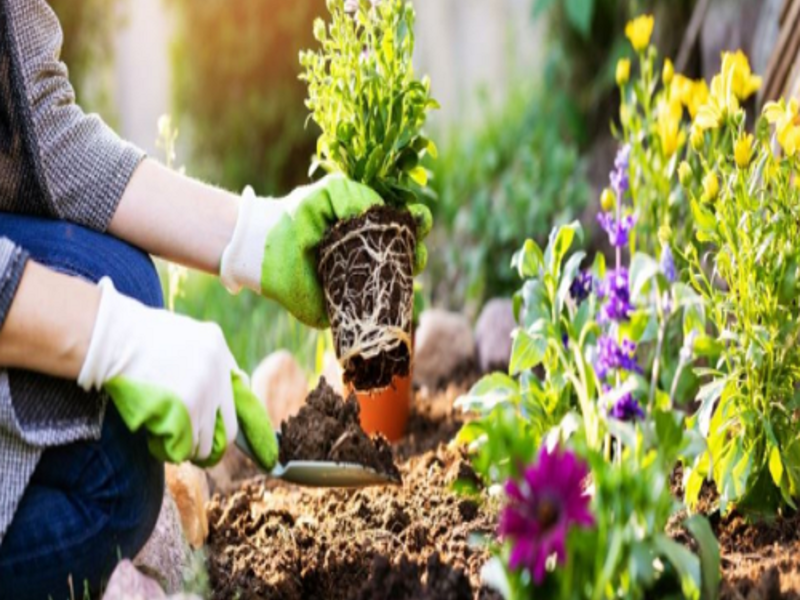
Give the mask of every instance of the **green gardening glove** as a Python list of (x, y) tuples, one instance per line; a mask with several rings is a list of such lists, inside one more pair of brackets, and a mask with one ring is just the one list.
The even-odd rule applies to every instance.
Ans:
[[(245, 287), (279, 302), (302, 322), (312, 327), (323, 328), (328, 325), (323, 293), (318, 279), (316, 250), (328, 230), (340, 220), (357, 217), (374, 206), (384, 204), (381, 199), (371, 188), (355, 183), (340, 175), (331, 175), (312, 185), (296, 189), (286, 198), (279, 200), (257, 198), (251, 189), (245, 190), (233, 238), (224, 252), (221, 265), (221, 280), (231, 292), (236, 293)], [(416, 220), (418, 241), (415, 274), (424, 269), (427, 253), (422, 241), (430, 231), (432, 219), (429, 209), (422, 205), (411, 205), (409, 210)]]
[(88, 351), (78, 378), (79, 385), (87, 390), (104, 390), (109, 394), (123, 420), (131, 431), (146, 430), (150, 452), (163, 461), (177, 463), (189, 460), (200, 466), (210, 466), (219, 461), (229, 443), (235, 439), (240, 425), (259, 460), (265, 465), (274, 465), (277, 459), (277, 444), (266, 409), (249, 390), (246, 375), (239, 369), (218, 326), (145, 306), (117, 292), (109, 279), (100, 281), (101, 299)]

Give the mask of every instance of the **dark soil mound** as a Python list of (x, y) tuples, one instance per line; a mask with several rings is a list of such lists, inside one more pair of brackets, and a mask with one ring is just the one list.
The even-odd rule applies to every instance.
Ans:
[(390, 385), (394, 377), (406, 377), (410, 372), (413, 298), (413, 272), (416, 241), (416, 223), (408, 212), (380, 205), (359, 217), (341, 221), (327, 233), (318, 250), (318, 270), (325, 293), (326, 308), (330, 319), (337, 356), (346, 358), (343, 365), (345, 383), (352, 383), (356, 390), (367, 391), (385, 388)]
[(285, 464), (293, 460), (313, 460), (355, 463), (370, 467), (399, 481), (400, 474), (394, 462), (391, 448), (385, 438), (378, 436), (371, 438), (361, 429), (359, 418), (359, 404), (353, 394), (345, 402), (322, 378), (316, 389), (309, 396), (298, 414), (282, 424), (280, 451), (280, 463)]
[(215, 497), (210, 505), (209, 567), (214, 599), (240, 598), (341, 600), (345, 599), (440, 600), (487, 600), (499, 597), (480, 586), (479, 572), (489, 555), (472, 537), (494, 534), (497, 514), (491, 503), (460, 497), (450, 490), (457, 477), (474, 478), (474, 473), (460, 452), (429, 441), (449, 439), (459, 424), (451, 415), (453, 393), (432, 398), (417, 398), (411, 436), (401, 442), (403, 486), (346, 491), (312, 490), (269, 484), (263, 479), (252, 480), (228, 498)]

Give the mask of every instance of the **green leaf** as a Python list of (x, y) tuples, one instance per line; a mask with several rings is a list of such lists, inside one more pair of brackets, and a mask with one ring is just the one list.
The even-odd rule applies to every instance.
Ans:
[(772, 446), (769, 457), (769, 462), (768, 464), (770, 473), (776, 486), (780, 487), (783, 476), (784, 470), (780, 454), (780, 449), (776, 446)]
[(458, 398), (455, 403), (456, 407), (468, 412), (475, 412), (481, 414), (488, 414), (498, 406), (518, 402), (520, 397), (518, 382), (504, 373), (493, 373), (484, 377), (475, 384), (468, 393)]
[(668, 560), (680, 575), (682, 590), (685, 597), (689, 599), (699, 599), (703, 584), (702, 580), (700, 559), (687, 548), (661, 533), (655, 535), (654, 544), (656, 549), (659, 554)]
[(531, 239), (527, 239), (521, 250), (514, 254), (512, 258), (512, 267), (518, 271), (520, 278), (525, 279), (538, 276), (544, 265), (544, 257), (541, 250), (536, 242)]
[(566, 225), (560, 226), (552, 231), (544, 259), (546, 270), (557, 280), (561, 270), (561, 264), (564, 258), (571, 247), (576, 237), (582, 240), (583, 232), (582, 228), (578, 220)]
[(716, 218), (713, 214), (693, 199), (691, 202), (691, 208), (695, 223), (697, 239), (703, 242), (712, 241), (717, 232)]
[(720, 397), (728, 382), (728, 377), (715, 380), (701, 387), (697, 395), (697, 400), (701, 405), (698, 411), (698, 424), (700, 431), (704, 436), (708, 436), (709, 432), (710, 424), (716, 402)]
[(684, 525), (697, 542), (700, 560), (702, 581), (702, 600), (716, 600), (719, 594), (720, 578), (720, 552), (718, 542), (707, 519), (699, 515), (694, 515), (685, 521)]
[(514, 376), (524, 371), (527, 371), (539, 365), (544, 358), (548, 343), (546, 338), (542, 335), (532, 335), (523, 329), (519, 329), (515, 332), (509, 369), (510, 375)]
[(533, 6), (533, 16), (535, 19), (540, 17), (543, 13), (547, 11), (555, 4), (557, 0), (536, 0)]
[(415, 182), (422, 187), (426, 187), (428, 183), (429, 176), (427, 170), (421, 166), (417, 166), (408, 172), (409, 177)]
[(585, 37), (589, 37), (594, 9), (594, 0), (566, 0), (565, 7), (567, 16), (572, 26), (577, 30)]
[(570, 257), (565, 266), (561, 276), (561, 280), (557, 294), (557, 309), (560, 314), (569, 295), (571, 286), (579, 271), (582, 263), (586, 255), (584, 252), (578, 252)]
[(666, 283), (658, 263), (655, 259), (642, 253), (636, 253), (631, 262), (630, 271), (630, 286), (631, 298), (635, 302), (641, 298), (642, 294), (649, 289), (649, 285), (652, 281), (661, 279)]

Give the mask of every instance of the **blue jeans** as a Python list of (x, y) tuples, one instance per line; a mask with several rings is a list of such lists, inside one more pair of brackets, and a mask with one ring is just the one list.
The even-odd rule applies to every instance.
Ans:
[[(45, 450), (0, 548), (0, 600), (48, 599), (61, 600), (70, 597), (68, 580), (71, 576), (76, 598), (82, 598), (85, 584), (96, 594), (119, 559), (133, 557), (143, 546), (154, 528), (163, 498), (164, 467), (149, 454), (144, 432), (132, 433), (127, 429), (113, 405), (109, 402), (100, 440), (81, 442)], [(152, 261), (146, 254), (117, 239), (68, 223), (0, 213), (0, 233), (28, 251), (33, 259), (56, 270), (95, 282), (106, 276), (110, 277), (119, 291), (152, 307), (164, 306), (160, 282)]]

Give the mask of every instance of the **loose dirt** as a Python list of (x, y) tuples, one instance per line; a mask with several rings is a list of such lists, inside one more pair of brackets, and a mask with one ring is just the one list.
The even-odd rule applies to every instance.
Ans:
[(307, 397), (306, 402), (297, 415), (290, 418), (281, 426), (280, 463), (285, 464), (293, 460), (310, 460), (344, 462), (360, 464), (391, 476), (396, 481), (400, 482), (400, 473), (395, 465), (391, 448), (383, 436), (369, 437), (361, 428), (359, 422), (360, 407), (353, 394), (344, 401), (322, 378), (317, 388)]
[(395, 376), (404, 377), (409, 374), (413, 300), (413, 266), (416, 243), (416, 223), (408, 212), (382, 206), (371, 209), (359, 217), (342, 221), (329, 230), (318, 249), (319, 272), (325, 294), (326, 309), (330, 318), (337, 356), (343, 359), (344, 381), (363, 392), (387, 387)]
[(460, 477), (475, 478), (462, 452), (445, 446), (461, 425), (452, 412), (456, 389), (430, 397), (419, 393), (407, 436), (395, 448), (403, 481), (402, 487), (369, 488), (356, 491), (308, 490), (253, 478), (229, 497), (216, 496), (210, 504), (209, 568), (214, 598), (355, 600), (493, 600), (499, 597), (480, 587), (479, 570), (488, 557), (479, 539), (494, 533), (496, 526), (496, 508), (484, 498), (469, 499), (452, 493), (451, 486)]

